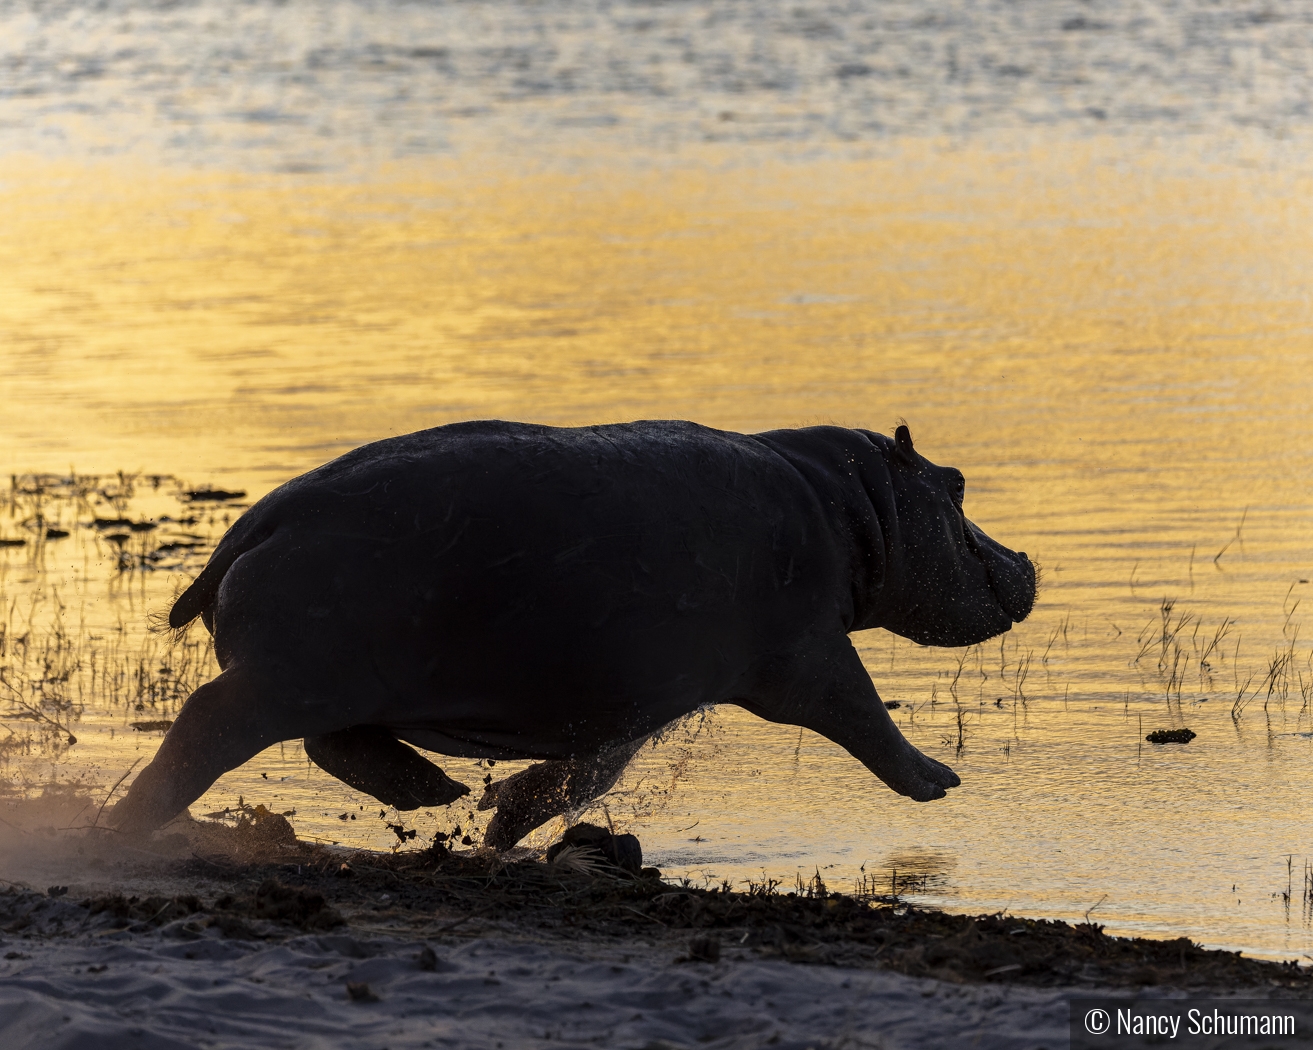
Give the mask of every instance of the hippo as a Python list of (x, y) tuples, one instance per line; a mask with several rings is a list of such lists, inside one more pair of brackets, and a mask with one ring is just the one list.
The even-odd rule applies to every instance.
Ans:
[(536, 759), (536, 765), (487, 786), (479, 808), (494, 809), (483, 844), (504, 850), (556, 815), (581, 808), (611, 788), (634, 753), (660, 729), (708, 705), (735, 704), (769, 721), (812, 729), (845, 749), (895, 792), (921, 802), (939, 798), (961, 782), (950, 768), (912, 747), (893, 722), (848, 636), (878, 626), (927, 646), (966, 646), (999, 635), (1029, 615), (1036, 596), (1036, 569), (1027, 557), (996, 543), (963, 515), (964, 475), (921, 457), (905, 424), (889, 436), (831, 425), (742, 435), (677, 420), (566, 428), (497, 421), (452, 424), (367, 444), (284, 484), (254, 504), (228, 530), (202, 571), (171, 607), (167, 623), (179, 631), (199, 617), (211, 634), (221, 673), (190, 695), (155, 755), (108, 817), (127, 833), (145, 834), (182, 812), (221, 776), (277, 742), (302, 738), (308, 759), (346, 784), (400, 810), (448, 805), (469, 792), (417, 750), (484, 759)]

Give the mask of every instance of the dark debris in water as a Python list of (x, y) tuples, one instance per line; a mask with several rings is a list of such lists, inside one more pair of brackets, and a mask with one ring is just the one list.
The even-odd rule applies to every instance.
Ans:
[(132, 729), (142, 732), (167, 731), (173, 724), (173, 720), (153, 720), (149, 721), (136, 721), (129, 723)]
[(231, 491), (211, 488), (202, 488), (200, 489), (188, 490), (182, 493), (182, 498), (187, 502), (195, 503), (206, 502), (223, 502), (246, 497), (246, 490)]
[(1159, 729), (1147, 734), (1145, 739), (1152, 744), (1188, 743), (1198, 735), (1188, 728), (1180, 728), (1178, 729)]
[[(414, 839), (417, 834), (416, 829), (407, 829), (401, 824), (394, 824), (390, 822), (386, 822), (386, 826), (395, 833), (400, 843), (404, 843), (408, 840)], [(342, 819), (346, 819), (346, 814), (344, 814)], [(354, 819), (354, 814), (351, 818)]]
[(187, 551), (206, 546), (206, 544), (200, 541), (171, 541), (159, 545), (154, 551), (158, 554), (164, 554), (176, 551)]

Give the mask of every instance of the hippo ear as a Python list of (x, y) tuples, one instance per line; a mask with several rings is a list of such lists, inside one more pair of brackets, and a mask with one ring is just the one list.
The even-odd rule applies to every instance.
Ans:
[(910, 431), (906, 424), (900, 424), (895, 431), (895, 439), (896, 447), (901, 456), (910, 461), (914, 460), (916, 456)]

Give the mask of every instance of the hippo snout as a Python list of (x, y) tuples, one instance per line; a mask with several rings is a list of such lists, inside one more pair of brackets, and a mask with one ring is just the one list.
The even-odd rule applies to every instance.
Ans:
[(977, 554), (987, 569), (991, 589), (998, 604), (1014, 623), (1023, 621), (1032, 611), (1037, 593), (1037, 573), (1034, 565), (1025, 553), (1013, 551), (994, 540), (972, 523), (968, 522), (970, 536)]
[(1028, 616), (1033, 608), (1037, 593), (1037, 573), (1034, 565), (1023, 551), (1016, 554), (1017, 563), (1012, 573), (997, 573), (991, 570), (991, 584), (1000, 605), (1014, 622), (1020, 622)]
[(1025, 551), (1013, 551), (986, 537), (988, 543), (982, 543), (979, 552), (989, 574), (989, 585), (994, 594), (994, 599), (1014, 623), (1020, 623), (1028, 617), (1035, 605), (1037, 576), (1035, 570), (1035, 563), (1025, 556)]

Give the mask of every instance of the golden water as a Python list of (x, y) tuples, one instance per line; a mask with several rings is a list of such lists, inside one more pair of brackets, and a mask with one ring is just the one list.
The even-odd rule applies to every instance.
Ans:
[[(812, 876), (845, 890), (861, 878), (943, 907), (1098, 920), (1112, 931), (1174, 936), (1286, 958), (1313, 951), (1300, 871), (1313, 854), (1311, 644), (1296, 633), (1313, 590), (1313, 305), (1313, 170), (1240, 157), (1098, 140), (990, 149), (913, 141), (875, 154), (708, 148), (641, 165), (586, 154), (555, 164), (477, 152), (340, 176), (183, 171), (131, 160), (70, 164), (28, 158), (0, 163), (0, 466), (14, 473), (163, 474), (255, 495), (364, 441), (467, 418), (502, 417), (562, 425), (671, 416), (742, 431), (829, 422), (886, 430), (905, 417), (923, 453), (967, 473), (969, 515), (996, 538), (1039, 559), (1047, 575), (1034, 617), (1003, 640), (963, 653), (923, 649), (876, 631), (854, 639), (910, 739), (963, 775), (948, 799), (922, 807), (893, 795), (829, 742), (726, 710), (643, 753), (607, 806), (668, 873), (715, 879)], [(104, 790), (159, 741), (126, 723), (170, 714), (166, 703), (135, 708), (132, 682), (91, 675), (91, 655), (127, 666), (146, 645), (146, 617), (204, 562), (204, 549), (120, 573), (116, 548), (86, 523), (110, 507), (49, 502), (42, 513), (74, 534), (38, 544), (28, 496), (11, 502), (0, 536), (32, 540), (0, 554), (10, 680), (27, 690), (45, 673), (15, 637), (46, 638), (59, 619), (74, 640), (75, 746), (11, 748), (5, 771), (16, 785), (80, 777)], [(374, 805), (312, 768), (293, 741), (221, 779), (193, 812), (250, 801), (289, 811), (303, 836), (383, 847), (393, 840)], [(133, 513), (181, 516), (173, 479), (154, 487), (137, 481)], [(224, 527), (223, 509), (126, 546), (189, 532), (212, 542)], [(470, 822), (464, 811), (407, 816), (422, 834)], [(1143, 734), (1176, 725), (1198, 732), (1191, 745), (1154, 747)], [(1292, 662), (1265, 687), (1272, 655), (1284, 646)], [(452, 760), (451, 772), (475, 785), (485, 770)], [(1225, 621), (1233, 624), (1202, 670), (1203, 649)], [(9, 717), (16, 740), (33, 724)], [(1239, 685), (1250, 702), (1231, 718)], [(147, 663), (179, 662), (160, 648)]]

